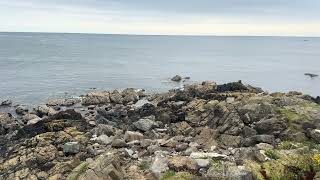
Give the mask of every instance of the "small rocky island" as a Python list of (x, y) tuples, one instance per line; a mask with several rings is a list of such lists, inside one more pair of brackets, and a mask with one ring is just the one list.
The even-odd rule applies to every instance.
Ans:
[(237, 82), (219, 85), (213, 82), (204, 82), (200, 84), (187, 85), (182, 89), (169, 91), (165, 93), (147, 95), (142, 91), (127, 89), (121, 92), (94, 91), (85, 95), (80, 99), (61, 99), (49, 101), (46, 105), (42, 105), (32, 108), (21, 106), (13, 106), (10, 101), (3, 102), (2, 106), (14, 111), (10, 113), (6, 112), (0, 112), (0, 179), (58, 180), (62, 179), (75, 180), (118, 180), (127, 179), (146, 180), (159, 179), (163, 180), (224, 179), (240, 180), (301, 179), (320, 179), (320, 110), (319, 99), (298, 92), (280, 93), (274, 93), (270, 94), (254, 87)]

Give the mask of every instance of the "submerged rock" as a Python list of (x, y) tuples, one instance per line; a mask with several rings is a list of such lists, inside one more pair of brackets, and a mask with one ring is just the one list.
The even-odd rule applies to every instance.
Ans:
[(12, 101), (10, 100), (4, 100), (6, 101), (2, 101), (0, 104), (0, 106), (11, 106), (12, 105)]
[(172, 76), (171, 81), (179, 82), (182, 81), (182, 77), (179, 75), (177, 75), (173, 77)]

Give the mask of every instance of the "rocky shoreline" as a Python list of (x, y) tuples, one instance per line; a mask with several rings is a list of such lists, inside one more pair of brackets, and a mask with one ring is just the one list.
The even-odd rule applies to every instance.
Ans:
[(129, 88), (121, 92), (96, 91), (86, 94), (80, 99), (65, 99), (51, 100), (45, 105), (38, 106), (31, 109), (24, 106), (12, 107), (10, 101), (3, 102), (2, 106), (13, 109), (14, 113), (0, 112), (0, 180), (13, 179), (51, 180), (66, 179), (72, 180), (97, 179), (117, 180), (126, 179), (160, 179), (165, 180), (182, 179), (230, 179), (234, 180), (275, 179), (316, 179), (320, 177), (320, 99), (296, 92), (270, 94), (258, 88), (236, 82), (218, 85), (214, 82), (207, 81), (200, 84), (187, 85), (182, 89), (169, 91), (165, 93), (148, 95), (142, 91)]

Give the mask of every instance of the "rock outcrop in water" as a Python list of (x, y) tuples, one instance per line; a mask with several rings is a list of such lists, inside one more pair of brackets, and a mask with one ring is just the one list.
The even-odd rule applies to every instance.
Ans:
[(80, 100), (71, 99), (65, 100), (53, 100), (44, 105), (29, 109), (24, 106), (17, 106), (16, 114), (0, 113), (0, 179), (67, 179), (71, 180), (94, 179), (161, 179), (165, 180), (174, 179), (239, 179), (243, 180), (266, 179), (313, 179), (320, 178), (320, 107), (319, 102), (316, 98), (296, 92), (268, 94), (260, 89), (237, 82), (219, 85), (213, 82), (208, 81), (201, 84), (188, 85), (182, 90), (172, 90), (167, 93), (148, 95), (134, 89), (127, 89), (122, 92), (117, 91), (109, 92), (92, 92), (86, 95)]

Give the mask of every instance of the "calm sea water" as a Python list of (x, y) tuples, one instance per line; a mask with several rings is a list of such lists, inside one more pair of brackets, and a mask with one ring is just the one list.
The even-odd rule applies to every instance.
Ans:
[(312, 79), (303, 75), (307, 72), (320, 74), (320, 38), (263, 37), (206, 37), (184, 36), (144, 36), (110, 35), (64, 34), (24, 33), (0, 33), (0, 100), (11, 99), (17, 102), (28, 104), (42, 103), (51, 98), (75, 96), (84, 93), (92, 88), (105, 89), (119, 89), (128, 87), (143, 88), (150, 91), (163, 91), (181, 85), (169, 82), (169, 78), (177, 74), (191, 77), (191, 81), (213, 80), (219, 83), (241, 80), (269, 91), (281, 91), (298, 90), (315, 96), (320, 94), (320, 78)]

